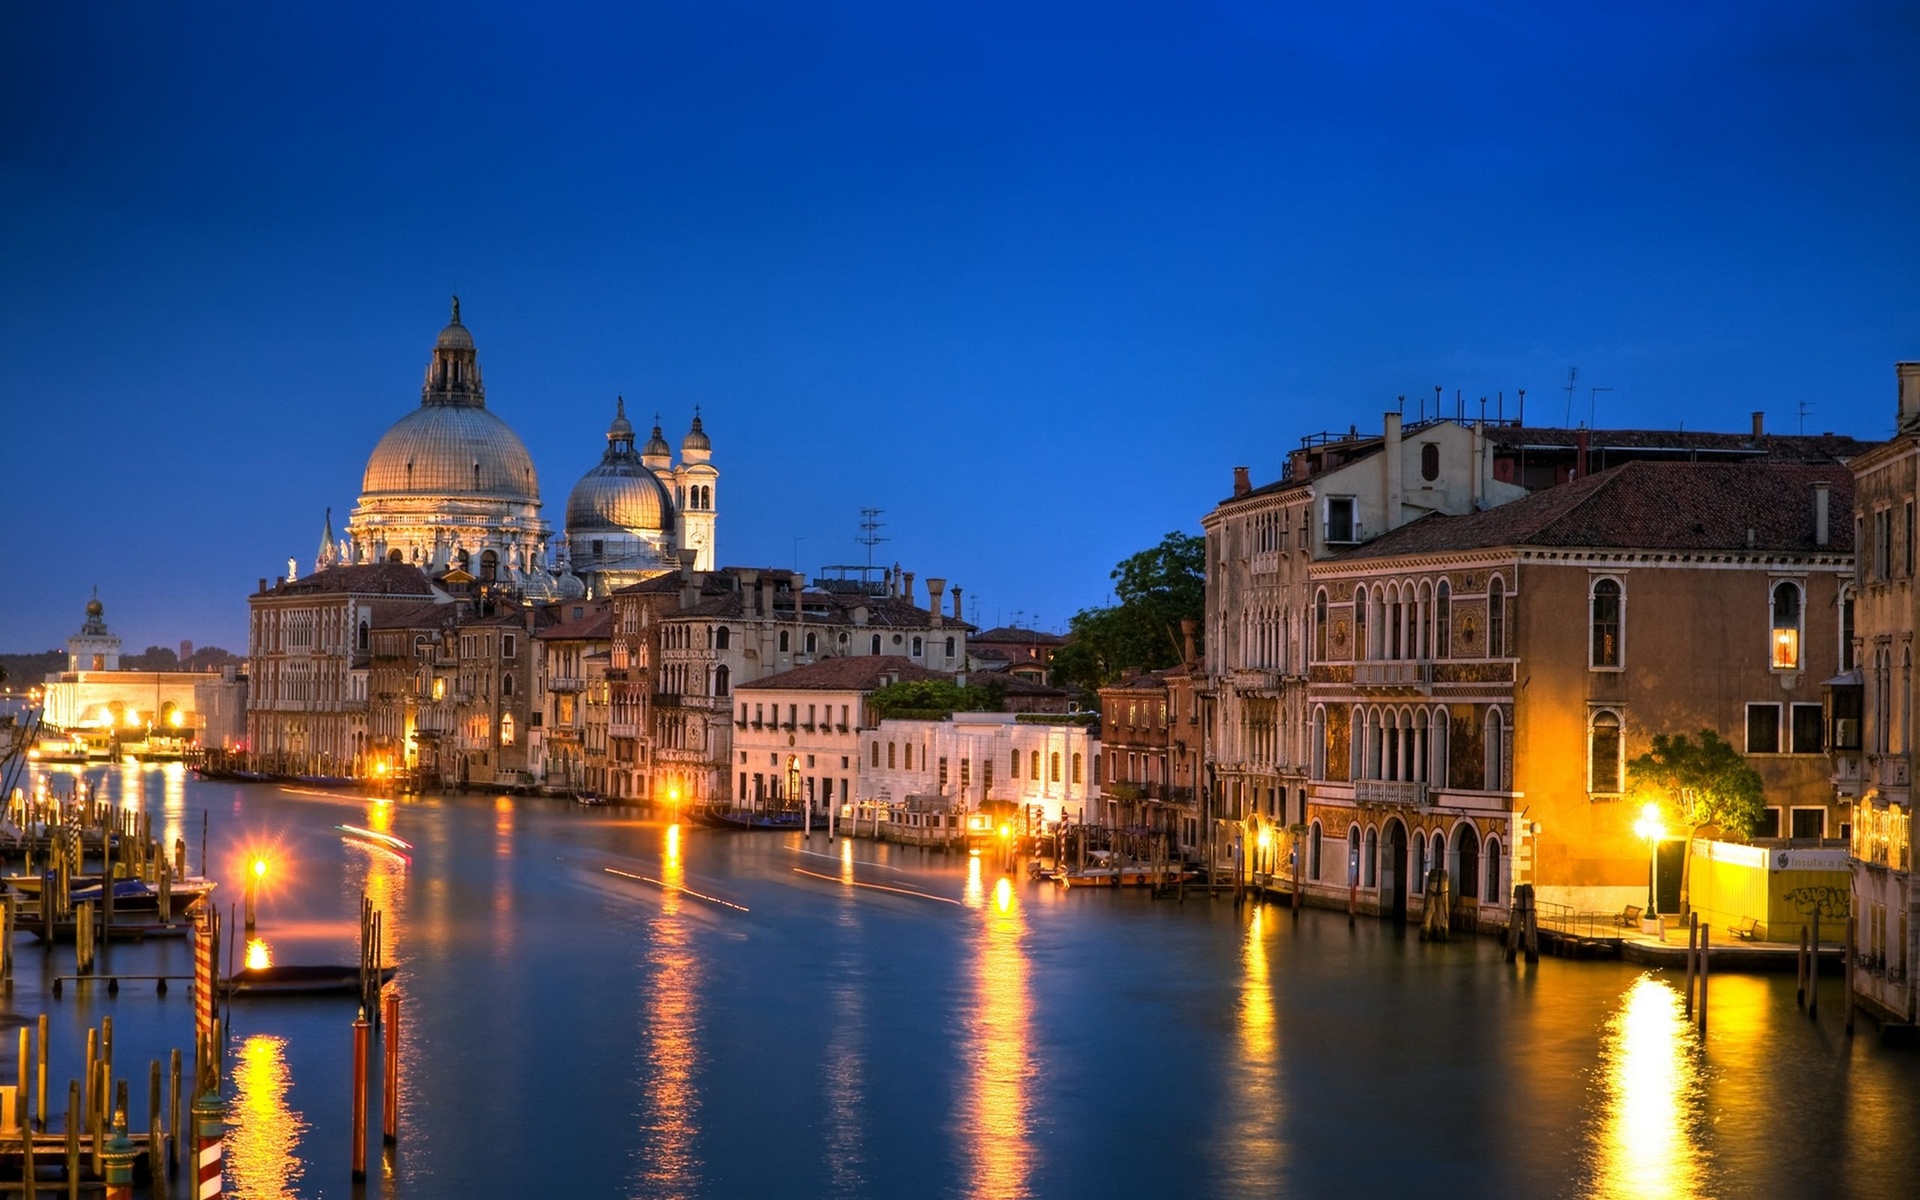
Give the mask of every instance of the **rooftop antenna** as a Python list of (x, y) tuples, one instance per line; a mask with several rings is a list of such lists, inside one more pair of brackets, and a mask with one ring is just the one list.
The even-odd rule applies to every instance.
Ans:
[(1572, 423), (1571, 416), (1571, 409), (1577, 384), (1577, 366), (1569, 367), (1568, 376), (1568, 383), (1563, 387), (1567, 394), (1567, 403), (1563, 427), (1571, 427)]
[(1442, 403), (1443, 389), (1441, 385), (1434, 385), (1434, 389), (1436, 396), (1434, 410), (1435, 419), (1439, 420), (1443, 413)]
[(1485, 419), (1486, 397), (1483, 396), (1479, 398), (1479, 423), (1484, 424)]
[(1524, 401), (1526, 393), (1526, 389), (1522, 388), (1518, 390), (1518, 398), (1519, 402), (1517, 420), (1516, 424), (1524, 428)]
[(1809, 401), (1803, 399), (1798, 402), (1797, 409), (1799, 423), (1798, 430), (1799, 434), (1804, 435), (1805, 418), (1813, 410)]
[(866, 567), (869, 573), (873, 568), (872, 560), (874, 547), (890, 539), (878, 534), (878, 530), (885, 525), (877, 519), (884, 510), (877, 508), (862, 508), (859, 526), (861, 533), (855, 537), (856, 543), (866, 547)]
[(1604, 391), (1611, 392), (1614, 388), (1605, 386), (1590, 387), (1590, 405), (1588, 426), (1591, 428), (1596, 426), (1596, 421), (1597, 393)]

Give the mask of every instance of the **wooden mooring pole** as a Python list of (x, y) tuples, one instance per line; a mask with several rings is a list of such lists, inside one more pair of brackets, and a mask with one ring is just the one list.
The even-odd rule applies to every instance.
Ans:
[(383, 1080), (383, 1141), (386, 1146), (397, 1146), (397, 1123), (400, 1057), (399, 1053), (400, 999), (397, 992), (389, 990), (384, 997), (385, 1005), (383, 1036), (385, 1058)]
[(1851, 908), (1851, 898), (1849, 898), (1849, 910), (1847, 915), (1844, 947), (1843, 982), (1844, 986), (1843, 1007), (1845, 1033), (1850, 1037), (1854, 1031), (1854, 990), (1855, 968), (1855, 921)]
[(1695, 998), (1695, 988), (1699, 935), (1699, 925), (1697, 912), (1690, 912), (1688, 916), (1688, 938), (1686, 964), (1684, 1007), (1686, 1017), (1690, 1022), (1694, 1014)]
[(1708, 1027), (1708, 995), (1711, 970), (1710, 947), (1710, 926), (1703, 923), (1700, 927), (1700, 949), (1699, 1000), (1697, 1016), (1699, 1032), (1703, 1039), (1706, 1035)]
[(1820, 934), (1820, 909), (1816, 903), (1812, 916), (1812, 950), (1809, 962), (1808, 987), (1808, 1004), (1807, 1009), (1809, 1017), (1817, 1020), (1818, 1012), (1818, 989)]

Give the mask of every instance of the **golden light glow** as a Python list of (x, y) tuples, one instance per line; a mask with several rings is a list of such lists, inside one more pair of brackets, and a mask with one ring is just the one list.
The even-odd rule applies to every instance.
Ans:
[(248, 1036), (239, 1051), (233, 1072), (234, 1100), (225, 1140), (228, 1176), (237, 1195), (287, 1198), (296, 1194), (303, 1172), (300, 1141), (309, 1124), (286, 1103), (291, 1083), (284, 1038), (267, 1035)]
[(967, 902), (984, 910), (984, 924), (977, 943), (972, 1021), (965, 1053), (969, 1091), (963, 1102), (961, 1141), (972, 1158), (968, 1195), (983, 1200), (1013, 1200), (1032, 1195), (1032, 1125), (1028, 1084), (1035, 1074), (1029, 1031), (1032, 1004), (1028, 982), (1028, 963), (1024, 948), (1025, 920), (1008, 879), (997, 881), (993, 904), (986, 908), (977, 882), (978, 859), (971, 860)]
[(184, 723), (184, 715), (180, 710), (176, 709), (169, 714), (168, 720), (170, 725), (175, 728), (180, 728)]
[(376, 776), (385, 776), (388, 772), (388, 765), (383, 761), (377, 761), (374, 765), (374, 772)]
[(1281, 1132), (1284, 1102), (1279, 1081), (1276, 1009), (1272, 990), (1264, 906), (1253, 906), (1242, 946), (1237, 1029), (1238, 1053), (1232, 1067), (1235, 1078), (1234, 1120), (1221, 1139), (1221, 1174), (1232, 1186), (1220, 1190), (1257, 1194), (1270, 1190), (1283, 1171)]
[(697, 1141), (700, 1100), (696, 1087), (699, 1039), (697, 993), (700, 965), (686, 921), (682, 918), (684, 878), (678, 826), (667, 826), (663, 838), (661, 911), (651, 923), (651, 947), (646, 957), (650, 977), (642, 986), (643, 1030), (640, 1067), (646, 1081), (639, 1120), (647, 1153), (638, 1157), (638, 1191), (651, 1195), (683, 1198), (699, 1191)]
[(1269, 849), (1273, 842), (1271, 826), (1263, 826), (1259, 829), (1256, 839), (1257, 846), (1262, 850)]
[(256, 878), (263, 878), (267, 869), (267, 863), (265, 859), (256, 857), (252, 862), (251, 867), (253, 873)]
[(1703, 1124), (1704, 1085), (1693, 1039), (1677, 992), (1667, 983), (1646, 974), (1624, 996), (1621, 1009), (1608, 1022), (1602, 1045), (1603, 1125), (1596, 1148), (1595, 1193), (1604, 1198), (1697, 1196), (1704, 1181), (1703, 1156), (1697, 1140)]
[(1638, 837), (1651, 841), (1657, 841), (1664, 837), (1665, 832), (1658, 803), (1648, 803), (1643, 806), (1641, 817), (1634, 825), (1634, 831)]
[(1776, 629), (1773, 636), (1772, 651), (1772, 666), (1777, 669), (1797, 669), (1799, 665), (1799, 635), (1797, 629)]
[(1008, 839), (1011, 835), (1011, 830), (1010, 825), (1004, 823), (999, 826), (998, 834), (1001, 839)]
[(128, 710), (125, 717), (125, 725), (130, 728), (139, 726), (140, 722), (140, 717), (137, 710)]
[(272, 956), (270, 948), (264, 940), (255, 938), (249, 940), (246, 947), (245, 968), (249, 970), (265, 969), (272, 966)]

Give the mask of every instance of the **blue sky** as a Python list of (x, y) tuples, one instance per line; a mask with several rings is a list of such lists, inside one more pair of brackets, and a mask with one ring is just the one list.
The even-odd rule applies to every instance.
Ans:
[(1778, 427), (1883, 435), (1891, 424), (1894, 360), (1920, 357), (1920, 15), (1894, 5), (1266, 5), (716, 4), (705, 1), (549, 13), (544, 6), (9, 6), (0, 18), (0, 393), (8, 503), (0, 527), (0, 651), (49, 648), (74, 629), (94, 583), (127, 642), (244, 644), (246, 591), (313, 552), (325, 508), (343, 525), (373, 442), (409, 409), (453, 291), (479, 344), (491, 405), (529, 444), (556, 525), (572, 482), (596, 461), (616, 392), (677, 439), (702, 404), (720, 468), (721, 559), (807, 568), (855, 559), (858, 509), (885, 508), (886, 559), (961, 583), (989, 625), (1022, 612), (1046, 628), (1105, 598), (1113, 562), (1176, 528), (1193, 530), (1241, 463), (1268, 480), (1302, 434), (1377, 422), (1397, 396), (1528, 394), (1529, 419), (1562, 421), (1569, 365), (1601, 424), (1743, 428), (1756, 408)]

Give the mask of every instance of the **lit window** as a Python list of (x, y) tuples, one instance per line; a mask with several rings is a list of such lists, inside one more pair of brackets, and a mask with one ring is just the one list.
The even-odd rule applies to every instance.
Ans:
[(1598, 668), (1618, 668), (1621, 664), (1621, 624), (1623, 601), (1621, 585), (1614, 579), (1600, 579), (1594, 583), (1590, 596), (1590, 666)]
[(1774, 587), (1772, 596), (1771, 667), (1777, 670), (1798, 670), (1800, 663), (1800, 641), (1801, 595), (1799, 587), (1791, 582), (1781, 582)]
[(1591, 723), (1589, 739), (1589, 792), (1597, 794), (1618, 794), (1621, 789), (1621, 766), (1622, 728), (1619, 716), (1614, 711), (1604, 710), (1595, 714)]

